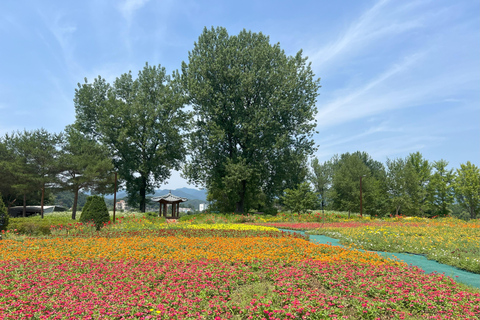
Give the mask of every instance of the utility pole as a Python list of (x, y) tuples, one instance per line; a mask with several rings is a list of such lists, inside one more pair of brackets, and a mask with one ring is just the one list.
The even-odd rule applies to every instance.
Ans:
[(113, 212), (113, 222), (115, 223), (116, 204), (116, 200), (117, 186), (117, 172), (115, 172), (115, 178), (114, 195)]

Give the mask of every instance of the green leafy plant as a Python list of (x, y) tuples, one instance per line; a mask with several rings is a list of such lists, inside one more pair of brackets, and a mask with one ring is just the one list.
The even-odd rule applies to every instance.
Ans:
[(82, 211), (80, 218), (80, 222), (86, 222), (93, 221), (95, 224), (97, 230), (100, 230), (104, 224), (110, 221), (110, 217), (103, 197), (95, 195), (87, 198), (87, 201)]

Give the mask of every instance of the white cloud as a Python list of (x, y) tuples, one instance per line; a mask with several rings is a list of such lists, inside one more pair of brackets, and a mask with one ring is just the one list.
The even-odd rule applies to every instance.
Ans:
[(150, 1), (151, 0), (126, 0), (119, 5), (119, 9), (122, 14), (126, 20), (130, 22), (132, 18), (136, 11), (142, 8), (146, 3)]
[[(316, 69), (320, 70), (324, 70), (325, 68), (334, 69), (331, 64), (337, 63), (341, 60), (353, 55), (358, 54), (360, 50), (367, 48), (373, 42), (392, 37), (423, 26), (423, 17), (419, 17), (411, 18), (410, 16), (404, 17), (405, 7), (400, 6), (393, 8), (387, 6), (390, 1), (386, 0), (380, 0), (363, 14), (337, 39), (327, 45), (317, 49), (313, 48), (306, 51)], [(407, 6), (412, 7), (412, 2)]]

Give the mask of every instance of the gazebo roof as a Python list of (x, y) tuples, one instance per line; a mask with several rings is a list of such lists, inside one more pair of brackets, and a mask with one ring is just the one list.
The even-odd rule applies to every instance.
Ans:
[(184, 198), (173, 195), (170, 191), (167, 195), (157, 196), (159, 197), (152, 197), (151, 200), (157, 202), (171, 202), (169, 203), (178, 202), (184, 202), (188, 200), (187, 198)]

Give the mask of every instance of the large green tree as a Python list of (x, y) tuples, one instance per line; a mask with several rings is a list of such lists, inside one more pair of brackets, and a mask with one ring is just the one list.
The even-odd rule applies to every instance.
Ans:
[(73, 191), (74, 197), (72, 208), (72, 219), (76, 219), (77, 204), (79, 191), (92, 191), (96, 193), (105, 193), (112, 190), (113, 182), (113, 165), (108, 153), (108, 149), (103, 145), (83, 134), (72, 126), (66, 126), (60, 161), (61, 170), (60, 177), (60, 182), (64, 190)]
[(325, 161), (324, 163), (320, 163), (317, 158), (314, 158), (311, 163), (312, 172), (310, 176), (310, 179), (314, 186), (315, 190), (320, 197), (320, 204), (323, 211), (326, 205), (327, 201), (326, 201), (329, 188), (332, 182), (332, 167), (331, 162)]
[(400, 158), (392, 159), (387, 159), (386, 164), (387, 168), (386, 189), (390, 206), (395, 211), (395, 215), (398, 216), (400, 212), (407, 213), (412, 212), (413, 204), (410, 194), (410, 190), (415, 187), (414, 172), (412, 165), (404, 159)]
[(61, 140), (61, 134), (50, 133), (43, 128), (30, 131), (15, 132), (11, 135), (5, 136), (4, 140), (8, 148), (13, 155), (12, 161), (7, 168), (13, 175), (15, 181), (12, 187), (18, 193), (23, 194), (24, 214), (25, 216), (25, 210), (27, 194), (31, 193), (36, 190), (41, 192), (40, 202), (41, 208), (41, 215), (43, 219), (43, 207), (46, 196), (47, 188), (51, 187), (57, 183), (57, 175), (59, 171), (59, 144)]
[(457, 174), (455, 181), (455, 192), (457, 200), (463, 207), (469, 211), (471, 219), (475, 219), (480, 209), (480, 169), (474, 164), (469, 161), (465, 164), (461, 164), (460, 168), (456, 170)]
[(166, 74), (165, 68), (146, 65), (138, 74), (137, 78), (133, 79), (131, 72), (122, 75), (111, 84), (99, 77), (89, 84), (86, 79), (84, 84), (77, 87), (75, 94), (76, 121), (75, 126), (82, 132), (92, 137), (109, 148), (114, 165), (120, 176), (125, 182), (130, 204), (138, 204), (141, 211), (145, 211), (147, 193), (153, 192), (155, 187), (159, 187), (170, 175), (172, 169), (179, 170), (186, 153), (184, 138), (188, 114), (182, 110), (185, 102), (185, 96), (175, 74), (171, 77)]
[(13, 187), (17, 180), (16, 171), (15, 172), (16, 166), (16, 159), (15, 155), (12, 150), (8, 148), (6, 139), (7, 140), (9, 137), (8, 133), (6, 136), (0, 138), (0, 193), (8, 207), (14, 203), (16, 199), (16, 191)]
[(269, 38), (261, 33), (254, 33), (244, 30), (237, 35), (230, 36), (225, 28), (205, 29), (188, 55), (188, 63), (182, 63), (182, 80), (195, 115), (190, 138), (191, 159), (185, 167), (184, 174), (191, 182), (206, 187), (209, 191), (210, 199), (216, 201), (220, 210), (243, 212), (253, 207), (264, 211), (263, 205), (270, 205), (275, 197), (279, 197), (284, 189), (294, 187), (304, 180), (308, 172), (306, 159), (315, 149), (312, 137), (315, 126), (314, 117), (316, 113), (315, 105), (319, 84), (301, 51), (294, 56), (287, 56), (278, 44), (270, 44)]
[(413, 209), (412, 214), (419, 216), (424, 216), (429, 209), (428, 192), (428, 186), (430, 182), (432, 167), (428, 160), (423, 158), (422, 154), (419, 152), (414, 153), (410, 153), (406, 160), (410, 165), (413, 170), (414, 175), (411, 177), (414, 181), (409, 190), (409, 195), (412, 201)]
[(433, 214), (440, 216), (446, 216), (449, 212), (448, 207), (453, 203), (454, 199), (454, 183), (455, 176), (454, 169), (447, 169), (448, 163), (447, 161), (442, 159), (433, 163), (434, 172), (431, 177), (429, 184), (427, 188), (428, 194), (428, 198), (432, 206)]
[[(365, 152), (357, 152), (353, 153), (343, 153), (340, 157), (335, 156), (331, 159), (332, 173), (332, 183), (329, 195), (332, 209), (360, 212), (360, 190), (362, 190), (362, 211), (371, 215), (383, 215), (385, 208), (384, 184), (385, 174), (385, 170), (383, 164), (374, 160)], [(362, 186), (360, 189), (360, 178), (362, 181)]]

